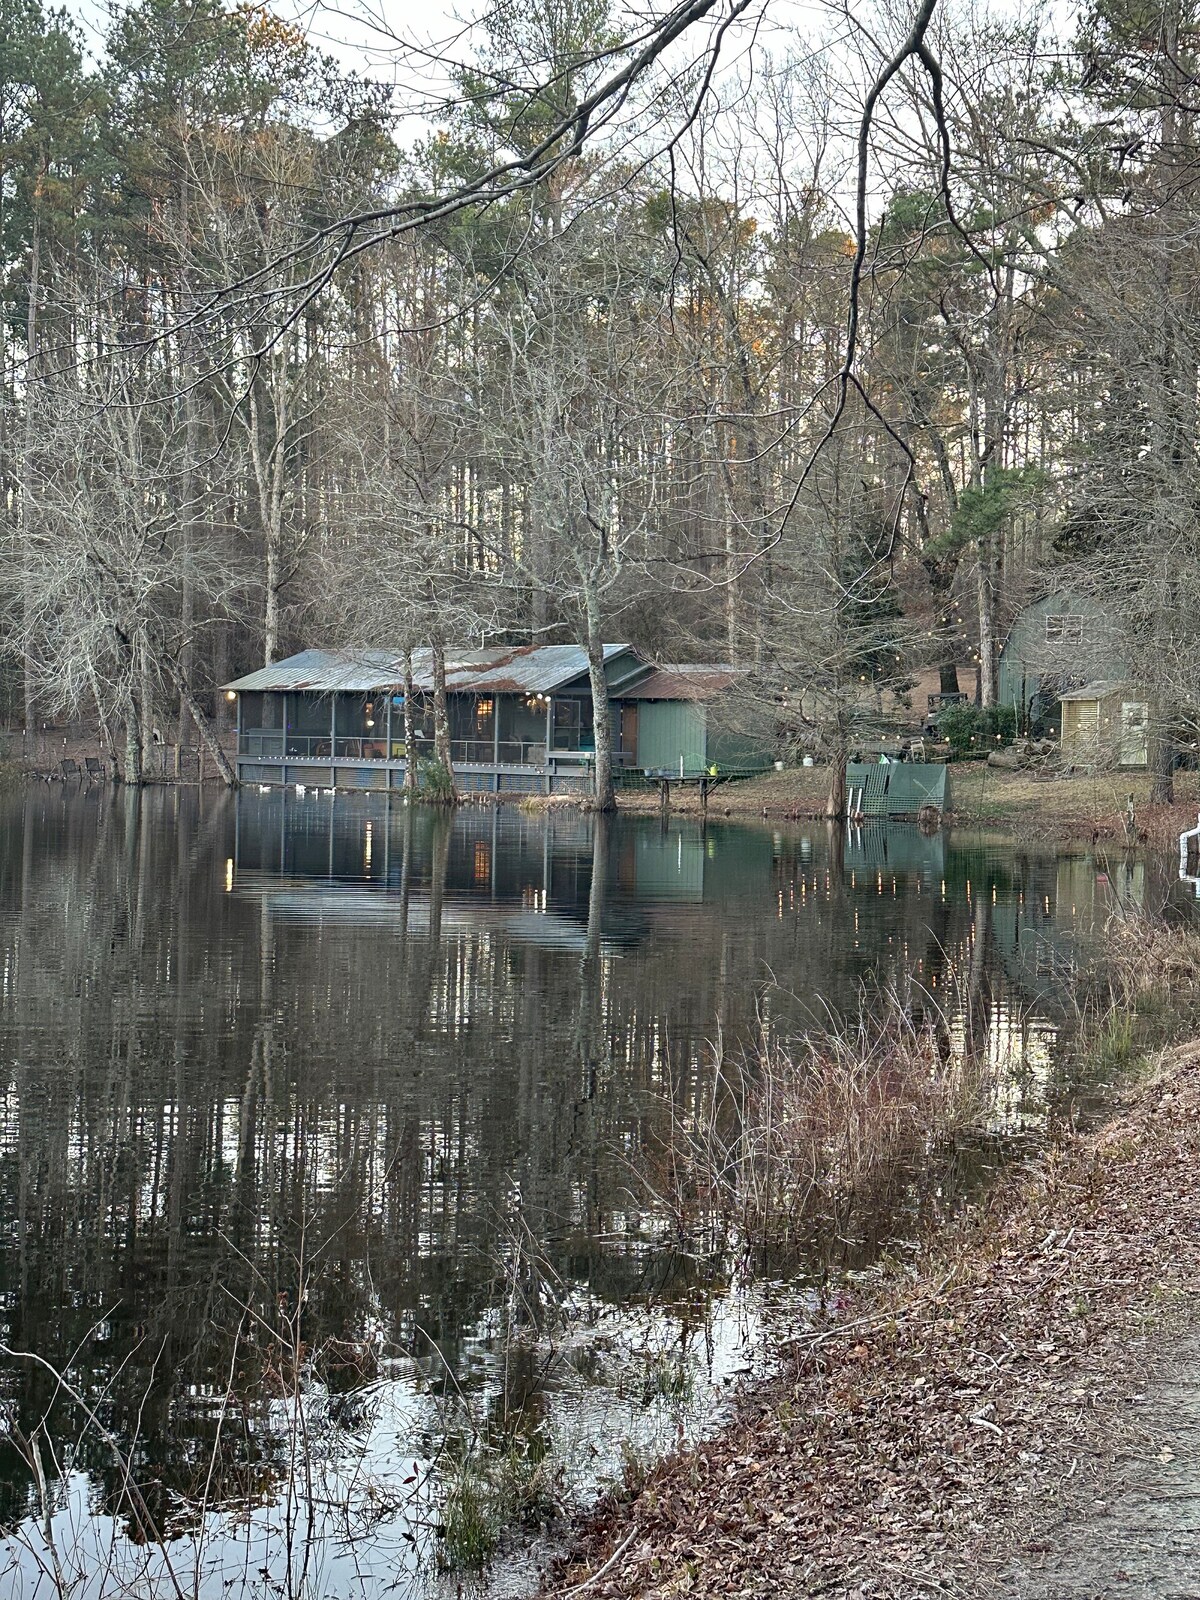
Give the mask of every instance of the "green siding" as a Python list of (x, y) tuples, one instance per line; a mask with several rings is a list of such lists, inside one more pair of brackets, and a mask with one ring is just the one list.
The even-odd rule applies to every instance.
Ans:
[(658, 700), (638, 701), (638, 767), (666, 770), (677, 775), (682, 754), (685, 775), (696, 776), (706, 768), (706, 720), (704, 708), (690, 702)]
[[(1071, 683), (1079, 687), (1098, 679), (1121, 681), (1126, 675), (1126, 666), (1121, 657), (1119, 632), (1103, 608), (1089, 597), (1060, 591), (1024, 607), (1014, 620), (1000, 652), (998, 692), (1001, 705), (1016, 707), (1019, 717), (1044, 681)], [(1047, 640), (1046, 619), (1050, 614), (1082, 618), (1082, 640), (1057, 643)]]
[(719, 770), (726, 770), (758, 772), (770, 767), (772, 760), (772, 751), (759, 739), (748, 733), (739, 733), (728, 730), (712, 729), (709, 734), (707, 753), (709, 763), (717, 765)]

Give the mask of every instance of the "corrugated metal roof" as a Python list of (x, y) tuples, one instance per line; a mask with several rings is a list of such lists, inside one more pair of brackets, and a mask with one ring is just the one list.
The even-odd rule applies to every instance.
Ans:
[(367, 692), (389, 686), (396, 681), (397, 661), (390, 652), (372, 650), (332, 651), (309, 649), (245, 675), (222, 687), (239, 692), (296, 690), (358, 692)]
[[(481, 650), (446, 647), (446, 686), (451, 691), (475, 693), (496, 692), (531, 693), (555, 691), (586, 675), (588, 668), (586, 649), (578, 644), (530, 646), (510, 646)], [(392, 652), (358, 648), (339, 651), (309, 649), (221, 686), (239, 693), (294, 690), (316, 692), (366, 693), (400, 686), (404, 677), (402, 660)], [(414, 684), (424, 692), (432, 689), (431, 652), (427, 648), (413, 653)], [(606, 644), (603, 649), (606, 663), (630, 649), (626, 644)]]
[(645, 678), (623, 692), (625, 698), (653, 700), (703, 700), (732, 686), (745, 670), (725, 664), (672, 664), (657, 667)]
[[(447, 654), (447, 688), (459, 691), (525, 693), (548, 692), (562, 688), (587, 674), (588, 662), (585, 647), (573, 644), (525, 646), (476, 653), (465, 659)], [(631, 648), (621, 644), (605, 644), (604, 649), (605, 664)]]

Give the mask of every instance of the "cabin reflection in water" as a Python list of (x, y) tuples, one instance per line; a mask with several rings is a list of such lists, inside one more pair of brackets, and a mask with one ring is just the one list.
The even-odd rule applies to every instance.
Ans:
[(575, 812), (530, 816), (511, 808), (459, 811), (453, 818), (388, 797), (280, 793), (239, 796), (235, 856), (237, 892), (266, 900), (273, 915), (286, 919), (396, 924), (403, 916), (408, 927), (427, 926), (430, 907), (436, 904), (441, 924), (480, 928), (502, 925), (513, 938), (559, 946), (578, 944), (589, 930), (616, 947), (645, 939), (661, 916), (648, 916), (648, 908), (722, 903), (734, 892), (740, 900), (756, 882), (769, 894), (774, 858), (770, 834), (737, 830), (737, 851), (717, 850), (712, 834), (687, 820), (634, 828)]
[(362, 924), (428, 934), (435, 913), (438, 935), (501, 930), (513, 940), (582, 951), (590, 937), (614, 953), (674, 928), (695, 933), (704, 925), (751, 957), (747, 978), (760, 989), (768, 974), (752, 968), (764, 941), (747, 925), (764, 914), (795, 924), (785, 955), (771, 942), (770, 969), (790, 998), (843, 1012), (854, 1007), (863, 978), (927, 982), (933, 991), (986, 966), (992, 999), (1006, 988), (1005, 1008), (1052, 1028), (1074, 1013), (1073, 991), (1089, 935), (1102, 928), (1110, 914), (1142, 907), (1147, 892), (1145, 863), (1010, 851), (899, 826), (781, 831), (688, 819), (596, 819), (575, 811), (530, 815), (514, 808), (463, 809), (451, 817), (386, 796), (273, 793), (242, 793), (237, 803), (234, 888), (281, 921)]

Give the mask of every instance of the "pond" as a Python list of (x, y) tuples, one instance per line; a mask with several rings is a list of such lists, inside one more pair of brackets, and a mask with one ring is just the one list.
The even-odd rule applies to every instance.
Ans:
[[(444, 1570), (497, 1532), (471, 1462), (502, 1459), (530, 1525), (557, 1503), (577, 1504), (720, 1416), (724, 1398), (761, 1357), (771, 1318), (803, 1316), (840, 1272), (860, 1270), (983, 1182), (1007, 1143), (1068, 1112), (1074, 1092), (1068, 1043), (1091, 951), (1109, 915), (1168, 898), (1142, 862), (1045, 853), (896, 826), (833, 834), (823, 825), (772, 827), (465, 808), (450, 820), (384, 797), (37, 786), (0, 796), (0, 1300), (5, 1348), (0, 1367), (6, 1433), (0, 1444), (0, 1567), (6, 1594), (420, 1594), (459, 1581)], [(654, 1201), (663, 1126), (702, 1099), (716, 1059), (856, 1015), (887, 991), (943, 999), (947, 1025), (997, 1067), (986, 1124), (972, 1140), (928, 1151), (851, 1212), (820, 1216), (787, 1273), (685, 1246)]]

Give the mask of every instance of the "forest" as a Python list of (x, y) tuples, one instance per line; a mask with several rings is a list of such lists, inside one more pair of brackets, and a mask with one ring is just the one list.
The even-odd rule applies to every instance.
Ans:
[(981, 707), (996, 705), (999, 647), (1018, 608), (1061, 579), (1105, 604), (1152, 708), (1151, 759), (1159, 799), (1200, 727), (1196, 452), (1200, 422), (1200, 11), (1187, 0), (1099, 0), (1071, 14), (943, 0), (784, 8), (773, 0), (697, 0), (634, 13), (606, 0), (503, 0), (425, 67), (426, 92), (346, 58), (272, 8), (214, 0), (137, 0), (113, 9), (102, 42), (39, 0), (0, 0), (0, 478), (0, 723), (92, 720), (134, 783), (152, 738), (221, 742), (224, 681), (308, 645), (368, 644), (410, 654), (511, 641), (627, 640), (654, 658), (740, 664), (745, 708), (772, 718), (787, 749), (843, 761), (864, 720), (910, 689), (916, 669), (972, 670)]

